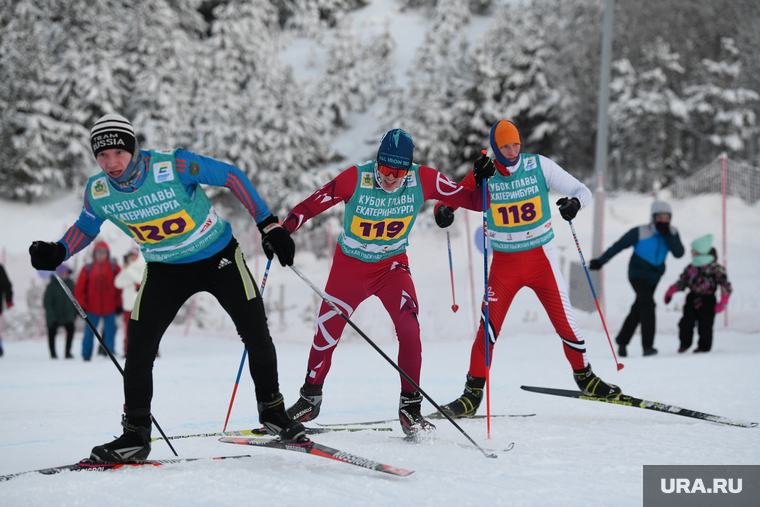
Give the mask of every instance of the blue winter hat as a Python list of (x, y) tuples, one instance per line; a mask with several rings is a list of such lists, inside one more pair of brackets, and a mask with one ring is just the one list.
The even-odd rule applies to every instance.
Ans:
[(56, 268), (56, 272), (60, 275), (58, 276), (63, 276), (64, 274), (68, 274), (72, 272), (71, 268), (70, 268), (65, 264), (61, 264)]
[(402, 129), (394, 129), (387, 132), (383, 137), (381, 141), (377, 156), (377, 162), (381, 165), (408, 170), (412, 166), (414, 144), (410, 135)]

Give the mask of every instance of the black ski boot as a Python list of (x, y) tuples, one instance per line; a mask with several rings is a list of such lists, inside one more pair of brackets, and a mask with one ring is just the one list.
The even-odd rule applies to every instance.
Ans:
[(123, 434), (111, 442), (92, 448), (90, 460), (109, 463), (118, 463), (127, 461), (146, 460), (151, 450), (151, 416), (129, 417), (123, 414), (122, 418)]
[(620, 343), (616, 338), (616, 342), (618, 345), (618, 356), (621, 357), (627, 357), (627, 344), (624, 344)]
[(589, 363), (587, 367), (581, 370), (574, 370), (574, 378), (576, 383), (581, 391), (588, 395), (598, 397), (609, 399), (615, 399), (623, 392), (618, 386), (611, 384), (607, 384), (594, 374)]
[(433, 424), (425, 420), (421, 413), (422, 396), (418, 391), (412, 392), (406, 392), (402, 391), (399, 404), (399, 417), (403, 431), (409, 437), (415, 437), (419, 436), (423, 433), (433, 432), (436, 428)]
[(322, 385), (315, 385), (305, 384), (300, 390), (300, 396), (298, 400), (294, 405), (287, 409), (287, 415), (296, 422), (305, 422), (313, 420), (319, 415), (322, 399)]
[[(463, 395), (450, 403), (441, 407), (446, 414), (453, 418), (462, 418), (471, 417), (475, 415), (482, 400), (484, 385), (485, 387), (486, 378), (471, 377), (468, 373)], [(435, 419), (443, 419), (445, 416), (438, 411), (430, 416)]]
[(270, 435), (279, 436), (280, 440), (287, 442), (303, 442), (308, 441), (305, 435), (305, 427), (299, 422), (293, 421), (286, 413), (283, 397), (280, 393), (270, 395), (271, 401), (258, 401), (259, 420)]

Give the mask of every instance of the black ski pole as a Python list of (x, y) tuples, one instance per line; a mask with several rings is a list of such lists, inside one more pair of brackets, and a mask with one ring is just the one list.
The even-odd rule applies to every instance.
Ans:
[(488, 458), (497, 458), (497, 454), (489, 454), (474, 441), (435, 401), (390, 358), (359, 328), (328, 298), (326, 294), (319, 289), (300, 272), (296, 267), (291, 265), (290, 268), (313, 290), (339, 315), (358, 333), (390, 364), (409, 382), (443, 415), (478, 449)]
[[(93, 324), (68, 287), (58, 274), (54, 270), (53, 275), (61, 286), (81, 317), (83, 318), (92, 331), (99, 342), (123, 377), (124, 376), (124, 372), (120, 364), (107, 346), (94, 325)], [(152, 422), (165, 440), (176, 457), (178, 455), (170, 442), (152, 414), (150, 414)]]

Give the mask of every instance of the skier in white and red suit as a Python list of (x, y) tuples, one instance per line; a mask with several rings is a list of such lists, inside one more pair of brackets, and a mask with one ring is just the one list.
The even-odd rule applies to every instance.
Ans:
[[(349, 318), (361, 302), (374, 295), (380, 299), (393, 321), (399, 343), (398, 365), (418, 386), (422, 360), (417, 298), (406, 252), (409, 234), (424, 200), (443, 199), (471, 210), (482, 210), (482, 193), (456, 184), (434, 169), (412, 163), (414, 145), (410, 136), (402, 129), (394, 129), (383, 135), (376, 159), (348, 168), (293, 209), (282, 224), (292, 234), (308, 220), (341, 202), (345, 203), (343, 229), (338, 240), (329, 277), (324, 291), (334, 304)], [(322, 387), (331, 365), (331, 359), (347, 322), (322, 301), (317, 320), (317, 328), (309, 356), (307, 376), (298, 401), (287, 410), (290, 417), (302, 423), (318, 417), (322, 400)], [(434, 430), (434, 426), (424, 419), (420, 412), (422, 397), (414, 385), (402, 376), (399, 415), (403, 431), (410, 435)], [(496, 168), (491, 164), (477, 172), (480, 179), (491, 176)]]
[[(587, 359), (585, 342), (576, 324), (558, 262), (553, 237), (549, 186), (567, 195), (557, 202), (561, 216), (569, 221), (591, 201), (591, 191), (552, 160), (540, 155), (521, 154), (521, 139), (518, 129), (509, 120), (500, 120), (490, 129), (490, 144), (495, 157), (496, 173), (488, 182), (491, 199), (487, 217), (488, 235), (494, 253), (489, 272), (489, 355), (490, 359), (507, 312), (517, 292), (524, 287), (532, 289), (540, 300), (562, 342), (565, 354), (574, 372), (574, 378), (579, 388), (590, 395), (611, 398), (617, 397), (622, 391), (619, 387), (605, 383), (594, 374)], [(481, 401), (486, 378), (484, 304), (479, 329), (472, 347), (470, 365), (463, 396), (442, 407), (452, 418), (475, 415)], [(448, 227), (453, 221), (456, 204), (446, 198), (435, 206), (436, 221), (440, 228)], [(473, 175), (469, 173), (460, 184), (468, 188), (477, 187)]]

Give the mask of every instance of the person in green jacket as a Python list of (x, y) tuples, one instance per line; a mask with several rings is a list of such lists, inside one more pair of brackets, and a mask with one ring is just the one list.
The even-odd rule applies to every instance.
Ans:
[[(71, 302), (58, 281), (52, 275), (46, 289), (43, 302), (45, 310), (50, 354), (52, 359), (57, 359), (55, 344), (55, 338), (59, 327), (64, 327), (66, 334), (65, 359), (73, 358), (71, 351), (74, 333), (74, 322), (77, 314), (76, 309)], [(70, 277), (72, 271), (66, 264), (61, 264), (55, 270), (73, 294), (74, 282)]]

